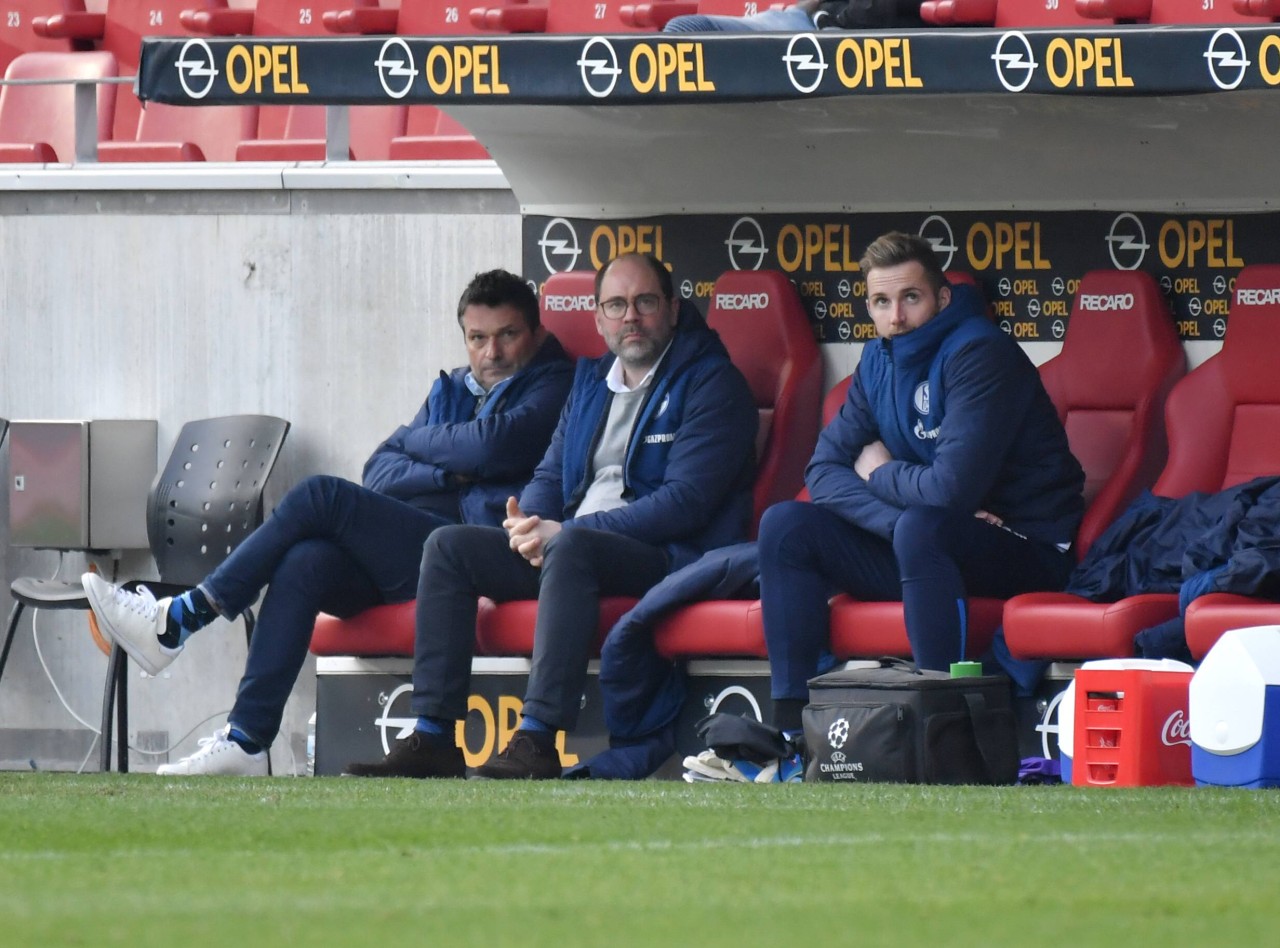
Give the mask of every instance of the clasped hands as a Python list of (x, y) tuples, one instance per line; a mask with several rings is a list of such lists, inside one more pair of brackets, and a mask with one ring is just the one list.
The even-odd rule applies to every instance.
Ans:
[[(864, 481), (869, 479), (871, 475), (877, 468), (893, 459), (887, 448), (882, 441), (876, 440), (865, 445), (861, 450), (854, 464), (854, 470)], [(979, 508), (975, 513), (976, 517), (996, 526), (1003, 527), (1003, 520), (998, 515)]]
[(502, 525), (508, 536), (510, 548), (524, 558), (535, 568), (540, 568), (543, 562), (546, 543), (562, 529), (560, 522), (544, 520), (537, 516), (528, 516), (520, 508), (516, 497), (508, 497), (506, 508), (507, 516)]

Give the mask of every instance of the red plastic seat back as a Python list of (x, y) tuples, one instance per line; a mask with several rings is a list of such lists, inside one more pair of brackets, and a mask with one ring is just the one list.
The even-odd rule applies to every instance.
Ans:
[(708, 306), (707, 323), (718, 332), (734, 363), (748, 381), (760, 417), (756, 443), (757, 473), (754, 494), (753, 531), (765, 509), (774, 503), (793, 498), (803, 485), (803, 472), (814, 449), (820, 427), (819, 413), (822, 401), (822, 365), (819, 350), (806, 312), (793, 284), (782, 272), (770, 271), (727, 271), (716, 280)]
[(84, 11), (83, 0), (0, 0), (0, 72), (4, 71), (17, 56), (26, 52), (69, 52), (77, 48), (72, 40), (61, 38), (48, 38), (37, 35), (32, 28), (32, 20), (37, 17), (49, 17), (61, 14)]
[(1114, 21), (1105, 19), (1084, 17), (1077, 12), (1074, 0), (997, 0), (994, 26), (1001, 29), (1098, 27)]
[(1259, 25), (1258, 17), (1238, 12), (1233, 8), (1232, 0), (1151, 0), (1150, 24), (1181, 25), (1200, 25), (1241, 23)]
[(473, 35), (477, 32), (470, 22), (469, 13), (473, 3), (468, 0), (401, 0), (396, 30), (398, 35), (409, 36)]
[(595, 273), (590, 271), (573, 271), (553, 274), (545, 280), (540, 303), (541, 323), (549, 331), (554, 333), (572, 358), (594, 358), (604, 355), (608, 350), (603, 338), (598, 332), (595, 321), (596, 307), (594, 284)]
[[(0, 142), (22, 147), (4, 149), (3, 160), (15, 161), (50, 160), (69, 162), (75, 159), (75, 86), (69, 83), (53, 85), (6, 86), (0, 89)], [(62, 78), (95, 79), (117, 76), (118, 68), (115, 56), (108, 52), (36, 52), (22, 54), (12, 61), (5, 73), (5, 79), (39, 79)], [(97, 88), (98, 124), (98, 141), (109, 140), (118, 85), (101, 83)], [(25, 155), (21, 153), (26, 146), (42, 144), (46, 147)]]
[(1164, 404), (1172, 387), (1185, 374), (1186, 362), (1171, 312), (1153, 276), (1141, 271), (1095, 270), (1084, 275), (1072, 309), (1061, 353), (1040, 367), (1041, 378), (1065, 426), (1071, 450), (1084, 469), (1086, 512), (1074, 549), (1079, 557), (1140, 491), (1152, 485), (1166, 461), (1167, 449), (1163, 419)]
[(1280, 374), (1274, 368), (1274, 353), (1280, 350), (1280, 265), (1246, 266), (1236, 278), (1222, 351), (1188, 374), (1171, 392), (1166, 412), (1170, 458), (1153, 491), (1163, 496), (1179, 497), (1193, 491), (1216, 492), (1258, 476), (1280, 474), (1280, 441), (1274, 434), (1280, 427)]

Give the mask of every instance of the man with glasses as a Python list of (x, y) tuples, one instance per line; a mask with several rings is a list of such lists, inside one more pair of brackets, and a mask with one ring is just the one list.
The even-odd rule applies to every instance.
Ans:
[(479, 597), (538, 600), (534, 653), (521, 724), (506, 748), (476, 773), (480, 778), (559, 778), (562, 766), (555, 744), (556, 731), (575, 727), (602, 596), (640, 596), (668, 574), (709, 550), (745, 539), (749, 521), (757, 414), (750, 391), (718, 338), (692, 307), (677, 304), (669, 270), (651, 255), (628, 254), (602, 267), (596, 277), (596, 325), (611, 353), (597, 360), (580, 360), (570, 395), (549, 449), (518, 502), (511, 497), (503, 527), (450, 526), (439, 529), (426, 542), (418, 592), (412, 711), (419, 717), (414, 731), (378, 763), (350, 765), (347, 773), (360, 776), (461, 777), (465, 772), (463, 753), (455, 741), (455, 723), (466, 716)]

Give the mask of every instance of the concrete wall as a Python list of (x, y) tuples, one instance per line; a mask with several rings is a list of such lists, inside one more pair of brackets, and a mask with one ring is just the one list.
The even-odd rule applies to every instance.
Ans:
[[(191, 418), (242, 412), (278, 414), (294, 424), (268, 490), (268, 504), (305, 475), (326, 471), (357, 479), (371, 448), (416, 411), (437, 371), (466, 360), (455, 320), (456, 297), (473, 272), (497, 266), (520, 267), (520, 218), (514, 198), (505, 190), (188, 190), (0, 191), (0, 280), (4, 365), (0, 381), (0, 415), (10, 418), (157, 418), (160, 460), (167, 456), (180, 425)], [(106, 659), (90, 638), (84, 614), (43, 612), (36, 619), (42, 666), (25, 616), (0, 687), (0, 767), (76, 768), (89, 751), (94, 736), (59, 703), (54, 684), (78, 717), (97, 728)], [(158, 679), (131, 677), (130, 737), (136, 748), (162, 748), (194, 729), (170, 757), (183, 756), (224, 720), (243, 666), (245, 647), (241, 628), (221, 622), (193, 638), (185, 655)], [(19, 575), (77, 577), (86, 567), (86, 555), (10, 548), (7, 490), (0, 493), (0, 545), (5, 551), (5, 607), (9, 580)], [(314, 705), (314, 675), (309, 663), (293, 695), (273, 757), (277, 774), (303, 768), (306, 721)], [(149, 555), (134, 550), (122, 557), (121, 576), (155, 576)], [(133, 754), (138, 770), (166, 759)], [(5, 484), (9, 484), (7, 450), (0, 455)]]

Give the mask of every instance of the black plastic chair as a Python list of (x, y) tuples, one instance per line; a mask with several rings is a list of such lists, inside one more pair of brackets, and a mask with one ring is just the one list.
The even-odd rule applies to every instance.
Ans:
[[(148, 493), (147, 534), (160, 581), (142, 581), (158, 598), (181, 594), (203, 580), (263, 519), (263, 491), (290, 426), (288, 421), (271, 416), (235, 415), (190, 421), (182, 427), (168, 460)], [(14, 602), (0, 659), (1, 677), (24, 608), (89, 611), (89, 602), (80, 583), (21, 577), (10, 584)], [(104, 772), (109, 770), (114, 708), (115, 725), (122, 736), (117, 751), (117, 770), (128, 771), (127, 718), (127, 656), (114, 642), (110, 653), (102, 707), (101, 765)], [(251, 638), (254, 622), (252, 611), (245, 611), (246, 638)]]

